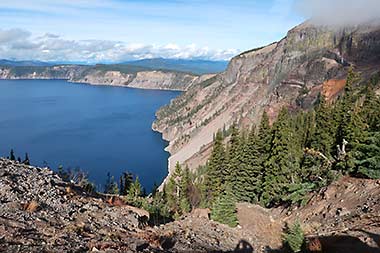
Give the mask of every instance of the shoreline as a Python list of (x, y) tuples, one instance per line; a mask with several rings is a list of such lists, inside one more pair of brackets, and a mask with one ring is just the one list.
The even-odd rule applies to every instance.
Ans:
[(182, 92), (187, 91), (182, 89), (164, 88), (155, 88), (139, 87), (126, 85), (120, 84), (116, 84), (98, 83), (84, 82), (80, 81), (76, 81), (66, 78), (41, 78), (43, 77), (35, 78), (1, 78), (0, 76), (0, 80), (63, 80), (69, 82), (67, 83), (78, 84), (86, 85), (99, 86), (118, 87), (137, 89), (146, 90), (171, 91), (173, 91)]
[(158, 191), (162, 191), (165, 184), (167, 180), (168, 180), (171, 173), (170, 164), (170, 158), (174, 155), (169, 151), (167, 149), (170, 145), (171, 140), (165, 140), (167, 139), (163, 138), (163, 133), (153, 128), (153, 121), (151, 127), (152, 131), (160, 134), (161, 135), (161, 139), (165, 141), (168, 145), (163, 150), (169, 154), (169, 157), (167, 159), (167, 174), (158, 187)]

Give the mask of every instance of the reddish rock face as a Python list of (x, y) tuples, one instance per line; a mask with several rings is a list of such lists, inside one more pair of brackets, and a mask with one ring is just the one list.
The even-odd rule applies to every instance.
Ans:
[(323, 94), (328, 102), (331, 102), (338, 94), (342, 92), (345, 86), (346, 82), (345, 78), (340, 80), (332, 79), (324, 82), (322, 85)]

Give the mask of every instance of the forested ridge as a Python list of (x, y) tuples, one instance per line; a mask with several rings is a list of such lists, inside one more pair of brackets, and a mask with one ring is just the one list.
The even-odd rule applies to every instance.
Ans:
[(175, 171), (162, 192), (155, 193), (155, 201), (176, 217), (197, 207), (208, 207), (212, 209), (211, 218), (234, 227), (237, 223), (234, 202), (247, 202), (259, 204), (265, 207), (273, 207), (281, 205), (303, 205), (307, 203), (310, 193), (328, 185), (342, 175), (369, 178), (380, 178), (380, 98), (375, 95), (375, 88), (379, 81), (378, 75), (374, 75), (369, 82), (359, 86), (362, 81), (359, 74), (350, 69), (348, 74), (344, 92), (335, 101), (326, 101), (324, 95), (320, 94), (315, 108), (309, 111), (300, 111), (296, 112), (283, 108), (274, 122), (270, 124), (268, 115), (264, 112), (260, 125), (248, 129), (239, 129), (237, 123), (227, 130), (221, 130), (215, 135), (212, 153), (206, 165), (200, 168), (193, 173), (177, 164)]

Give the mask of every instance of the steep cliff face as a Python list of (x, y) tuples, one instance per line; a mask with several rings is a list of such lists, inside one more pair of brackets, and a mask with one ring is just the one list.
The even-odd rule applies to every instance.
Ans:
[[(324, 84), (344, 83), (349, 64), (355, 66), (357, 70), (361, 71), (363, 76), (367, 77), (380, 70), (380, 27), (370, 25), (338, 29), (315, 26), (309, 23), (304, 23), (289, 31), (286, 37), (280, 41), (264, 47), (245, 52), (233, 58), (226, 71), (198, 85), (193, 86), (185, 93), (157, 112), (157, 119), (153, 125), (154, 129), (163, 133), (164, 138), (170, 141), (168, 150), (172, 155), (169, 160), (169, 169), (173, 167), (176, 162), (186, 163), (194, 168), (205, 160), (206, 155), (201, 155), (204, 159), (199, 159), (199, 150), (209, 151), (208, 145), (212, 142), (213, 135), (217, 130), (230, 125), (236, 121), (242, 126), (250, 126), (259, 123), (262, 112), (266, 110), (272, 119), (276, 116), (280, 109), (285, 106), (294, 110), (312, 108), (319, 93), (325, 91)], [(333, 95), (339, 94), (344, 85), (340, 85), (338, 90), (329, 88), (335, 93)], [(196, 158), (200, 162), (193, 162)]]
[(0, 66), (0, 79), (71, 79), (77, 76), (81, 76), (90, 66), (68, 65), (63, 65), (61, 66)]
[(127, 69), (127, 67), (121, 67), (116, 65), (104, 66), (90, 66), (68, 65), (63, 65), (61, 66), (25, 66), (10, 67), (6, 66), (0, 67), (0, 79), (66, 79), (71, 82), (82, 83), (86, 83), (96, 85), (126, 86), (130, 87), (148, 89), (181, 90), (186, 90), (192, 85), (202, 81), (209, 76), (198, 76), (182, 72), (163, 71), (145, 70), (144, 68), (134, 67), (130, 67), (133, 69)]
[(198, 76), (180, 72), (154, 71), (141, 71), (134, 73), (123, 73), (119, 71), (109, 70), (111, 71), (102, 71), (94, 70), (96, 71), (91, 71), (83, 76), (78, 76), (70, 79), (69, 81), (73, 82), (86, 83), (97, 85), (105, 85), (126, 86), (135, 88), (150, 89), (177, 90), (186, 90), (193, 84), (198, 82), (202, 79)]

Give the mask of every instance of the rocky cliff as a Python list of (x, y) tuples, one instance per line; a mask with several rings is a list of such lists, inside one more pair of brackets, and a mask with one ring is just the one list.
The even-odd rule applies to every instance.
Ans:
[(141, 67), (121, 65), (98, 65), (94, 66), (72, 65), (63, 65), (61, 66), (0, 66), (0, 79), (66, 79), (71, 82), (80, 83), (86, 83), (96, 85), (101, 85), (124, 86), (136, 88), (151, 89), (176, 90), (186, 90), (191, 86), (204, 80), (209, 75), (199, 76), (183, 72), (179, 72), (159, 70), (149, 70)]
[(227, 128), (234, 122), (238, 122), (240, 126), (246, 127), (258, 124), (263, 111), (266, 110), (272, 119), (276, 116), (280, 109), (285, 106), (292, 110), (308, 109), (313, 106), (320, 92), (325, 92), (331, 99), (343, 89), (348, 68), (352, 65), (365, 79), (380, 71), (380, 27), (370, 24), (353, 27), (335, 28), (318, 26), (306, 22), (289, 31), (286, 37), (279, 41), (264, 47), (251, 50), (234, 57), (230, 62), (226, 71), (191, 88), (156, 113), (157, 119), (153, 125), (154, 129), (163, 133), (163, 137), (171, 143), (167, 148), (171, 155), (169, 162), (169, 171), (177, 161), (188, 164), (191, 168), (195, 168), (206, 160), (209, 153), (213, 135), (218, 129)]

